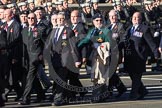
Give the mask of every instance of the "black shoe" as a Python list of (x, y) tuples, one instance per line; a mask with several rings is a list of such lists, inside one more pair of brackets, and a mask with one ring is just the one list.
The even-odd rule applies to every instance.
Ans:
[(54, 97), (54, 95), (50, 95), (48, 99), (46, 100), (53, 101)]
[(109, 94), (110, 97), (114, 96), (113, 95), (113, 91), (110, 91)]
[(54, 100), (53, 104), (56, 106), (60, 106), (63, 105), (68, 104), (68, 99), (63, 96), (63, 93), (56, 93), (55, 97), (54, 95)]
[(57, 106), (68, 105), (68, 102), (64, 101), (54, 101), (54, 105)]
[(134, 101), (139, 99), (140, 95), (131, 95), (129, 98), (129, 100)]
[(0, 107), (6, 106), (5, 105), (4, 101), (1, 95), (0, 98)]
[(144, 98), (148, 93), (148, 91), (145, 91), (143, 94), (142, 93), (138, 99), (139, 100), (145, 99)]
[(126, 88), (124, 89), (118, 93), (115, 97), (118, 98), (124, 94), (127, 90)]
[(37, 99), (32, 102), (34, 103), (41, 103), (45, 101), (42, 99)]
[(0, 102), (0, 107), (6, 106), (5, 105), (3, 101), (1, 104)]
[(80, 97), (84, 97), (88, 92), (87, 90), (86, 92), (82, 92), (80, 93)]
[(6, 103), (8, 100), (7, 95), (4, 93), (2, 94), (2, 98)]
[(23, 101), (18, 104), (22, 105), (29, 105), (30, 103), (30, 101)]
[(19, 101), (22, 96), (20, 95), (18, 95), (15, 99), (15, 101)]

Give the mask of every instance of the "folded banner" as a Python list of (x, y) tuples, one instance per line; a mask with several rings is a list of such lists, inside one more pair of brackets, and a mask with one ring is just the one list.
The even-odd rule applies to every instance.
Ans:
[(38, 73), (37, 71), (38, 75), (38, 78), (40, 82), (43, 89), (48, 89), (51, 85), (52, 87), (52, 83), (51, 83), (49, 78), (46, 74), (43, 68), (43, 66), (41, 63), (38, 68)]

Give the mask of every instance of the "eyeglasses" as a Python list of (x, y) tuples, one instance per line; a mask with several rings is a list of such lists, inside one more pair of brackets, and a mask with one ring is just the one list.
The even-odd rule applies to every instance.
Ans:
[(95, 20), (97, 23), (98, 21), (102, 22), (102, 20)]
[(28, 17), (28, 19), (32, 19), (33, 21), (34, 17)]

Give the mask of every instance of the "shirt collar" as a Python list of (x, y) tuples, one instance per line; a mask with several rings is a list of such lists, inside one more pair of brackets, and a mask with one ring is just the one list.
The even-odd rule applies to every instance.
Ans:
[(7, 23), (9, 27), (11, 25), (14, 20), (13, 18), (12, 20), (11, 20)]
[(7, 21), (3, 19), (1, 21), (4, 23)]
[(132, 26), (136, 27), (133, 29), (136, 30), (139, 25), (137, 24)]
[(29, 26), (29, 28), (33, 29), (35, 27), (33, 26)]
[(57, 28), (64, 28), (64, 26), (57, 26)]
[(113, 29), (116, 24), (117, 23), (112, 23), (111, 30)]
[(77, 24), (73, 24), (73, 28), (72, 29), (74, 30), (76, 28)]

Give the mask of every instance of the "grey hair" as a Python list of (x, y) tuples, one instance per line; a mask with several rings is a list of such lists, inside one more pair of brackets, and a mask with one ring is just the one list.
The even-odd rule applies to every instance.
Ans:
[(62, 15), (64, 18), (65, 20), (65, 12), (60, 12), (56, 15)]
[(113, 12), (116, 14), (114, 15), (117, 15), (117, 11), (114, 9), (113, 9), (109, 11), (109, 14)]

